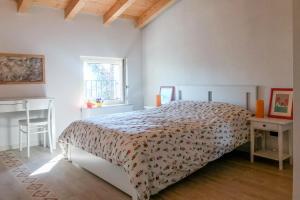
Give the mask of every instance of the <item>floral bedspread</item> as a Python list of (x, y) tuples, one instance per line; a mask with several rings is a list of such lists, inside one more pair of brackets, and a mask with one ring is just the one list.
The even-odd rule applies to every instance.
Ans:
[(154, 194), (189, 175), (212, 161), (233, 150), (248, 141), (249, 131), (247, 120), (251, 115), (249, 111), (239, 106), (223, 103), (214, 103), (191, 101), (178, 101), (161, 107), (148, 110), (104, 116), (83, 121), (75, 121), (68, 127), (65, 130), (59, 138), (61, 145), (66, 149), (67, 144), (71, 144), (92, 154), (100, 157), (112, 163), (123, 167), (129, 176), (131, 184), (135, 187), (140, 200), (146, 200), (150, 198), (150, 195)]

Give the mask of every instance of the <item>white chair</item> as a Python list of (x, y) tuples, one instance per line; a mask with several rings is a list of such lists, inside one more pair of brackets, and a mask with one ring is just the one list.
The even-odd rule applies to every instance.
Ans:
[(51, 116), (52, 112), (53, 102), (52, 100), (47, 100), (49, 101), (47, 111), (48, 109), (48, 113), (46, 118), (31, 118), (30, 115), (30, 105), (29, 101), (25, 100), (24, 103), (25, 108), (26, 112), (26, 119), (19, 120), (19, 147), (21, 152), (23, 148), (22, 146), (23, 138), (23, 134), (27, 134), (27, 153), (28, 159), (30, 156), (30, 135), (35, 134), (43, 134), (43, 146), (46, 147), (46, 137), (48, 134), (48, 139), (50, 151), (52, 154), (52, 147), (51, 126)]

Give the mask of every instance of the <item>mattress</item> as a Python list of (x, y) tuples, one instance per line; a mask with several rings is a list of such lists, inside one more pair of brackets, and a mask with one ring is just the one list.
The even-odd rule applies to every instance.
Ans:
[(225, 103), (188, 101), (177, 101), (157, 108), (146, 110), (98, 117), (82, 121), (76, 121), (70, 124), (63, 132), (59, 138), (59, 142), (67, 154), (67, 145), (69, 144), (102, 158), (118, 166), (122, 166), (128, 175), (130, 182), (136, 190), (140, 200), (146, 200), (150, 198), (150, 195), (155, 194), (168, 186), (175, 183), (199, 169), (208, 163), (235, 149), (249, 140), (249, 132), (248, 120), (251, 115), (249, 111), (239, 106)]

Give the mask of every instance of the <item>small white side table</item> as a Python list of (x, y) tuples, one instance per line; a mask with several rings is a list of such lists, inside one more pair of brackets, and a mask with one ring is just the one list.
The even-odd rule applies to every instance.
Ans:
[[(293, 121), (291, 120), (278, 119), (270, 118), (257, 118), (253, 117), (255, 118), (250, 118), (251, 124), (251, 161), (253, 164), (254, 160), (254, 156), (257, 156), (275, 160), (279, 161), (279, 169), (282, 170), (283, 168), (283, 161), (289, 158), (290, 160), (290, 164), (292, 164), (292, 149)], [(255, 130), (259, 130), (268, 131), (278, 132), (278, 152), (269, 150), (268, 151), (265, 147), (265, 139), (266, 141), (265, 133), (262, 137), (262, 149), (260, 150), (255, 151)], [(289, 134), (289, 151), (290, 152), (286, 153), (283, 151), (283, 135), (285, 134)]]

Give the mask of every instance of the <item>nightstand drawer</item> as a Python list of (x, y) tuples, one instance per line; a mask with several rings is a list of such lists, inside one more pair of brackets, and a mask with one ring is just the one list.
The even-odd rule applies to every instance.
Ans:
[(277, 124), (268, 123), (256, 122), (252, 122), (252, 125), (254, 129), (264, 130), (271, 131), (278, 131), (278, 129), (279, 129)]

